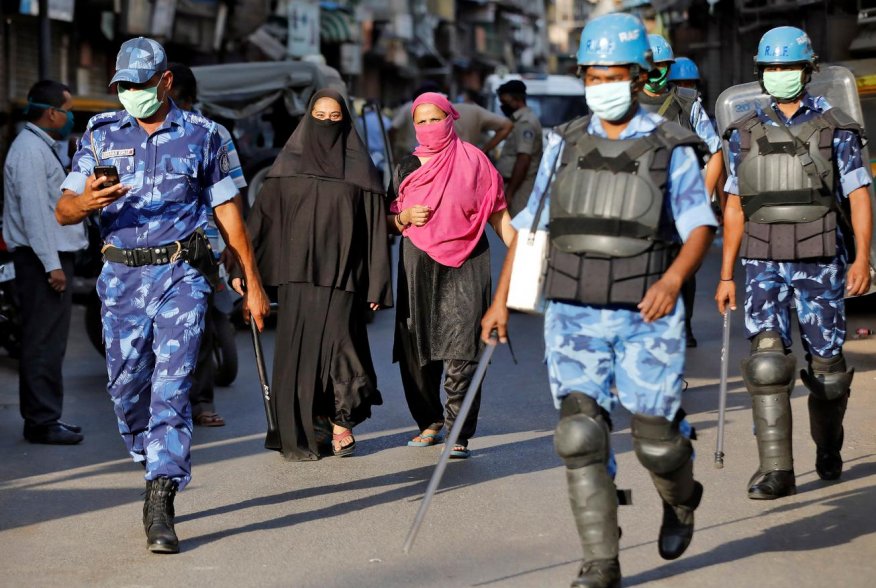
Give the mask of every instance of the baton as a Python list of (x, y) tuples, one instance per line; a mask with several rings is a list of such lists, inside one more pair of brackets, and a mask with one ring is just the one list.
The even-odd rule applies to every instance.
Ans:
[(716, 450), (714, 456), (714, 465), (716, 469), (723, 469), (724, 465), (724, 453), (723, 449), (724, 439), (724, 425), (726, 409), (728, 369), (729, 363), (730, 323), (730, 315), (731, 311), (729, 307), (724, 311), (723, 324), (723, 329), (719, 392), (719, 408), (717, 438)]
[(257, 371), (262, 391), (262, 395), (267, 425), (267, 434), (268, 440), (274, 439), (278, 433), (277, 419), (271, 401), (271, 391), (264, 359), (259, 330), (255, 323), (254, 319), (250, 316), (250, 324), (256, 363)]
[(404, 553), (409, 553), (433, 497), (437, 490), (455, 444), (459, 436), (465, 420), (471, 408), (492, 356), (498, 342), (498, 333), (494, 330), (490, 336), (490, 343), (486, 344), (482, 353), (463, 402), (453, 426), (447, 436), (444, 449), (440, 457), (412, 526), (405, 541), (403, 549)]

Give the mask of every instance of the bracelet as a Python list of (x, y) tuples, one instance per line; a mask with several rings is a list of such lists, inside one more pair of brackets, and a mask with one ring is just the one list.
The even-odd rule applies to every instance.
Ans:
[(730, 281), (730, 282), (734, 281), (734, 277), (733, 279), (732, 277), (728, 279), (720, 278), (720, 281)]
[(395, 221), (397, 225), (403, 228), (405, 228), (409, 225), (402, 222), (400, 217), (401, 213), (399, 213), (395, 215)]

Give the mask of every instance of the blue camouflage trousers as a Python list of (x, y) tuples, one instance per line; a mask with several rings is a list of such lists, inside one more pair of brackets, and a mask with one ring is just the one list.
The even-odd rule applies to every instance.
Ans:
[(121, 435), (128, 451), (137, 463), (145, 460), (147, 481), (162, 477), (174, 479), (182, 490), (191, 478), (190, 448), (192, 433), (192, 418), (189, 394), (201, 339), (210, 286), (197, 270), (183, 262), (159, 266), (128, 267), (121, 264), (107, 262), (96, 285), (102, 304), (103, 329), (108, 375), (108, 391), (112, 399)]
[[(679, 299), (670, 314), (652, 323), (646, 323), (637, 310), (589, 306), (552, 301), (547, 304), (544, 323), (546, 360), (551, 390), (557, 409), (564, 397), (573, 392), (581, 392), (591, 397), (604, 409), (610, 413), (619, 403), (633, 414), (662, 417), (672, 421), (680, 409), (685, 357), (684, 303)], [(680, 425), (681, 434), (689, 437), (691, 429), (685, 419)], [(612, 453), (608, 471), (614, 477), (616, 464)]]
[(794, 301), (803, 344), (808, 353), (824, 358), (834, 357), (840, 353), (845, 340), (846, 330), (844, 299), (846, 263), (836, 258), (829, 263), (805, 262), (786, 262), (742, 259), (746, 274), (745, 309), (745, 322), (748, 339), (766, 330), (779, 332), (786, 347), (791, 347), (791, 302)]

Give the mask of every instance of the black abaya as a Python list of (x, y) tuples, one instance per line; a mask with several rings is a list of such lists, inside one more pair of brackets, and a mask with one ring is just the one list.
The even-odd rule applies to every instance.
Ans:
[[(327, 417), (344, 428), (351, 428), (371, 416), (371, 406), (382, 403), (371, 358), (365, 323), (365, 311), (369, 302), (392, 306), (390, 268), (386, 237), (385, 207), (382, 186), (358, 135), (349, 126), (349, 112), (343, 107), (345, 124), (341, 132), (306, 115), (270, 171), (247, 222), (264, 283), (279, 287), (279, 313), (272, 386), (272, 400), (278, 418), (280, 446), (269, 446), (291, 460), (313, 460), (319, 457), (314, 428), (314, 417)], [(334, 162), (325, 166), (318, 156), (321, 149), (325, 158)], [(322, 91), (310, 103), (323, 96), (344, 100)]]

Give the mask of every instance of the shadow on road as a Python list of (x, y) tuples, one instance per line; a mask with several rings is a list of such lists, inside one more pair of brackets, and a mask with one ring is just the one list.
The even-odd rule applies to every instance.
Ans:
[[(681, 559), (652, 570), (624, 578), (624, 585), (629, 587), (663, 579), (690, 571), (741, 560), (748, 557), (770, 552), (808, 551), (846, 544), (859, 537), (876, 532), (876, 520), (872, 517), (859, 517), (860, 512), (871, 512), (876, 495), (876, 486), (871, 486), (841, 493), (826, 499), (818, 499), (781, 505), (769, 511), (697, 529), (699, 534), (775, 514), (783, 513), (814, 505), (821, 505), (832, 509), (821, 514), (763, 530), (760, 535), (726, 543), (708, 552)], [(511, 580), (578, 563), (579, 559), (559, 562), (472, 584), (475, 587), (500, 585)], [(857, 463), (845, 472), (843, 478), (835, 486), (876, 475), (876, 462)], [(818, 479), (798, 487), (799, 494), (825, 487), (825, 483)], [(623, 567), (624, 552), (655, 543), (656, 539), (650, 542), (621, 547), (621, 563)], [(865, 459), (873, 456), (864, 456), (858, 459)]]
[[(281, 517), (236, 527), (229, 526), (220, 531), (186, 539), (186, 550), (191, 551), (213, 542), (235, 535), (288, 527), (312, 521), (341, 516), (384, 504), (420, 498), (425, 490), (425, 484), (434, 471), (434, 464), (413, 469), (335, 484), (295, 490), (274, 495), (255, 498), (238, 503), (194, 513), (180, 515), (177, 519), (179, 523), (205, 517), (230, 515), (246, 509), (289, 503), (290, 509), (294, 509), (296, 501), (314, 497), (359, 490), (376, 489), (372, 495), (308, 511), (294, 512)], [(546, 442), (544, 437), (479, 449), (468, 462), (453, 464), (447, 471), (443, 480), (441, 493), (506, 477), (548, 470), (560, 465), (558, 459), (538, 459), (545, 451)], [(495, 459), (498, 454), (515, 455), (513, 460)], [(377, 490), (389, 486), (399, 486), (383, 491)], [(489, 467), (477, 467), (482, 460)], [(238, 518), (231, 516), (229, 522)]]
[[(765, 553), (811, 551), (847, 544), (859, 537), (876, 533), (876, 517), (860, 515), (871, 511), (876, 499), (876, 486), (872, 485), (866, 487), (839, 493), (825, 499), (815, 499), (787, 504), (749, 518), (761, 518), (783, 513), (814, 505), (830, 509), (817, 515), (763, 529), (759, 534), (723, 544), (710, 551), (671, 563), (624, 579), (625, 586), (633, 586), (662, 579), (689, 571), (742, 560)], [(843, 480), (836, 485), (876, 475), (876, 462), (858, 463), (843, 474)], [(825, 482), (815, 481), (799, 488), (803, 492), (824, 486)], [(737, 520), (700, 530), (702, 532), (741, 521)]]

